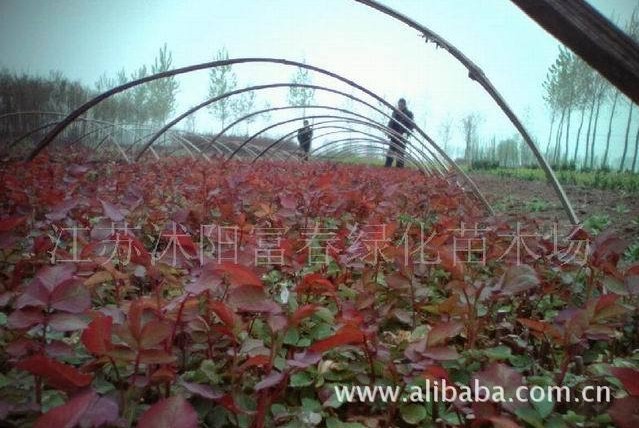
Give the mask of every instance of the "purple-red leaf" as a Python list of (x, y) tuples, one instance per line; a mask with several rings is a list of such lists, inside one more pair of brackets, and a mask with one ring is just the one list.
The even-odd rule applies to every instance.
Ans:
[(37, 376), (43, 377), (51, 387), (65, 391), (70, 392), (89, 385), (93, 378), (91, 375), (85, 374), (78, 371), (75, 367), (58, 362), (42, 355), (35, 355), (21, 361), (16, 366), (18, 369), (25, 370)]
[(80, 280), (74, 279), (70, 280), (67, 280), (55, 287), (50, 296), (50, 306), (54, 309), (71, 313), (82, 313), (91, 306), (91, 297), (89, 292)]
[(223, 393), (214, 391), (209, 385), (187, 382), (183, 381), (181, 383), (187, 391), (206, 399), (217, 400), (223, 397)]
[(13, 329), (27, 329), (39, 324), (43, 323), (44, 319), (44, 313), (39, 309), (28, 308), (24, 309), (20, 309), (13, 312), (8, 318), (8, 326)]
[(16, 216), (14, 217), (10, 217), (4, 218), (0, 220), (0, 232), (7, 232), (12, 230), (21, 224), (26, 220), (26, 217), (22, 216)]
[(117, 403), (113, 398), (107, 397), (99, 397), (93, 401), (80, 420), (80, 427), (93, 427), (112, 426), (119, 419), (119, 407)]
[(537, 287), (540, 285), (540, 280), (535, 270), (531, 267), (527, 265), (520, 265), (508, 268), (501, 278), (500, 285), (501, 285), (500, 292), (504, 295), (515, 295)]
[(227, 305), (222, 302), (218, 301), (213, 301), (209, 303), (209, 307), (228, 328), (233, 329), (235, 325), (235, 315), (231, 309)]
[(106, 201), (100, 200), (104, 213), (108, 218), (115, 222), (120, 222), (124, 220), (124, 216), (116, 206)]
[(146, 323), (141, 332), (139, 345), (141, 349), (147, 349), (155, 347), (170, 336), (172, 332), (172, 328), (165, 322), (156, 320), (152, 320)]
[(67, 216), (68, 212), (77, 206), (78, 202), (76, 199), (68, 199), (61, 202), (53, 207), (51, 212), (45, 215), (47, 219), (54, 221), (58, 221), (63, 219)]
[(297, 309), (291, 316), (288, 323), (292, 326), (296, 326), (304, 319), (314, 314), (319, 308), (316, 304), (305, 304)]
[(77, 426), (84, 415), (97, 397), (97, 395), (94, 391), (90, 390), (74, 397), (66, 403), (60, 406), (56, 407), (39, 417), (33, 428), (73, 428)]
[(432, 328), (428, 334), (427, 345), (429, 347), (441, 345), (445, 344), (448, 339), (453, 337), (457, 335), (463, 331), (463, 324), (454, 320), (449, 322), (441, 323), (436, 325)]
[(635, 396), (629, 396), (627, 397), (615, 399), (611, 408), (607, 411), (613, 421), (618, 428), (635, 428), (639, 426), (639, 397)]
[(357, 328), (351, 325), (346, 325), (338, 330), (335, 334), (325, 339), (316, 342), (308, 349), (312, 352), (317, 353), (322, 353), (339, 346), (348, 345), (359, 345), (363, 343), (365, 338), (363, 332)]
[(267, 296), (264, 289), (261, 287), (256, 287), (252, 285), (242, 285), (235, 287), (229, 291), (228, 302), (229, 306), (237, 311), (248, 312), (266, 313), (273, 314), (281, 312), (281, 307)]
[(255, 391), (260, 391), (260, 390), (269, 388), (277, 385), (285, 378), (285, 374), (277, 371), (273, 371), (262, 380), (255, 385)]
[(428, 348), (421, 353), (423, 357), (438, 361), (443, 361), (456, 360), (460, 357), (457, 351), (453, 347), (449, 346), (447, 347), (436, 347)]
[(262, 288), (263, 284), (261, 280), (252, 270), (245, 266), (228, 262), (224, 262), (220, 263), (213, 263), (204, 267), (219, 276), (225, 276), (228, 278), (230, 285), (237, 286), (247, 285)]
[(81, 339), (86, 348), (92, 353), (96, 355), (105, 355), (111, 348), (111, 339), (113, 319), (109, 316), (101, 316), (96, 318), (89, 324), (88, 328), (83, 331)]
[(67, 313), (53, 313), (49, 318), (49, 324), (53, 329), (61, 332), (76, 331), (82, 330), (88, 325), (84, 320), (73, 314)]
[(620, 380), (629, 395), (634, 396), (639, 396), (639, 370), (628, 368), (622, 368), (614, 367), (610, 369), (611, 373)]
[(523, 376), (518, 372), (512, 368), (502, 363), (491, 363), (485, 370), (475, 373), (474, 377), (480, 385), (488, 387), (491, 392), (496, 388), (503, 389), (506, 400), (501, 405), (509, 411), (513, 412), (518, 408), (527, 406), (526, 404), (517, 400), (515, 395), (517, 388), (523, 385)]
[(173, 396), (158, 402), (149, 408), (139, 419), (138, 424), (138, 428), (198, 428), (198, 417), (196, 412), (189, 402), (182, 397), (178, 396)]
[(61, 264), (49, 267), (45, 267), (38, 271), (35, 278), (40, 281), (49, 291), (51, 291), (62, 282), (72, 278), (76, 270), (75, 264), (67, 263)]

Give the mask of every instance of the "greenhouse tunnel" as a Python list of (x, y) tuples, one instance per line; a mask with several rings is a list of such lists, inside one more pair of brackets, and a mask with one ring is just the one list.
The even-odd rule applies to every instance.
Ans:
[[(3, 147), (4, 154), (14, 152), (28, 160), (32, 160), (58, 137), (66, 135), (65, 148), (85, 145), (91, 150), (104, 152), (107, 158), (111, 156), (123, 157), (126, 162), (139, 161), (148, 150), (157, 160), (161, 156), (182, 155), (209, 160), (212, 155), (228, 160), (238, 157), (253, 162), (265, 157), (282, 161), (294, 161), (300, 158), (294, 141), (296, 130), (288, 132), (278, 130), (306, 119), (331, 120), (312, 124), (313, 129), (340, 128), (335, 123), (370, 128), (368, 133), (359, 129), (343, 127), (337, 131), (316, 135), (319, 145), (313, 149), (313, 159), (332, 159), (344, 153), (355, 155), (366, 152), (357, 145), (363, 142), (370, 144), (370, 151), (382, 153), (384, 147), (389, 148), (388, 136), (395, 135), (406, 145), (405, 156), (411, 165), (428, 174), (457, 176), (466, 188), (490, 214), (494, 211), (476, 184), (464, 171), (419, 125), (404, 138), (385, 125), (392, 112), (402, 113), (375, 92), (334, 72), (304, 63), (285, 59), (267, 58), (231, 58), (174, 69), (128, 82), (104, 92), (80, 106), (71, 113), (55, 112), (15, 112), (0, 116), (0, 122), (17, 117), (39, 117), (38, 125), (17, 136)], [(236, 64), (258, 64), (262, 63), (297, 67), (328, 77), (357, 91), (361, 96), (350, 94), (328, 86), (292, 83), (272, 83), (236, 89), (206, 100), (188, 109), (158, 129), (133, 127), (120, 123), (110, 123), (90, 118), (91, 109), (111, 97), (126, 90), (164, 78), (197, 71)], [(185, 119), (212, 104), (243, 93), (278, 88), (290, 88), (294, 87), (327, 92), (346, 98), (367, 109), (367, 114), (329, 105), (281, 106), (263, 108), (251, 112), (233, 121), (212, 138), (172, 128)], [(481, 69), (454, 46), (430, 29), (390, 8), (372, 0), (356, 0), (361, 3), (405, 24), (421, 33), (425, 39), (444, 49), (468, 69), (468, 77), (480, 84), (513, 124), (534, 155), (556, 193), (571, 223), (578, 224), (579, 220), (554, 172), (522, 123)], [(302, 108), (303, 114), (286, 120), (276, 121), (245, 138), (228, 137), (227, 133), (235, 127), (258, 116)], [(587, 18), (581, 27), (567, 31), (553, 31), (556, 26), (549, 22), (549, 18), (524, 2), (514, 1), (523, 10), (558, 37), (570, 44), (575, 32), (584, 32), (594, 24), (600, 24), (591, 11), (580, 9), (579, 13)], [(560, 17), (568, 14), (560, 2), (549, 0), (538, 7), (546, 11), (551, 9)], [(281, 136), (266, 145), (258, 141), (263, 134), (276, 128)], [(337, 132), (359, 133), (358, 137), (324, 140), (328, 136)], [(629, 94), (637, 93), (633, 86), (618, 82), (612, 71), (612, 81)], [(40, 140), (31, 149), (24, 141), (43, 134)], [(593, 64), (610, 76), (609, 67), (595, 60)], [(613, 32), (605, 34), (614, 41), (607, 41), (610, 46), (621, 36)], [(330, 114), (305, 114), (307, 110), (329, 110)], [(621, 37), (623, 48), (631, 50), (636, 48)], [(637, 67), (631, 61), (621, 62), (622, 66)], [(589, 60), (593, 55), (583, 53)], [(93, 144), (83, 142), (95, 139)], [(113, 151), (105, 150), (108, 145)]]

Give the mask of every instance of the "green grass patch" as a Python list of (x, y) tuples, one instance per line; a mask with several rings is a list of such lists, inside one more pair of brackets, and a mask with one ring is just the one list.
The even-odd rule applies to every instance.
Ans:
[[(556, 175), (561, 184), (575, 185), (606, 190), (611, 190), (622, 191), (630, 193), (639, 193), (639, 174), (625, 173), (620, 173), (608, 171), (577, 171), (566, 169), (556, 171)], [(546, 176), (543, 170), (538, 168), (494, 168), (490, 169), (482, 169), (483, 172), (501, 177), (514, 178), (530, 181), (546, 181)]]

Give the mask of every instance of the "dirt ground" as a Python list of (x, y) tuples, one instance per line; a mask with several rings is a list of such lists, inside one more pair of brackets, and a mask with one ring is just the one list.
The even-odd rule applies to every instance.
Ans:
[[(569, 222), (561, 204), (552, 187), (544, 181), (528, 181), (515, 178), (507, 178), (489, 174), (472, 173), (471, 176), (493, 206), (496, 212), (514, 216), (520, 213), (527, 213), (545, 221), (553, 222), (557, 221), (563, 227), (569, 226)], [(606, 221), (606, 217), (609, 222), (604, 230), (613, 229), (623, 236), (632, 240), (639, 239), (639, 194), (631, 194), (615, 191), (595, 189), (565, 184), (564, 189), (580, 221), (585, 222), (587, 228), (591, 225), (600, 225)]]

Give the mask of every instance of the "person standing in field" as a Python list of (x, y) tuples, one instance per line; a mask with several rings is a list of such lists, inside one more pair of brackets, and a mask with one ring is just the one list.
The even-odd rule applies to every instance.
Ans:
[(303, 158), (306, 161), (308, 161), (311, 144), (312, 137), (313, 135), (313, 131), (310, 125), (308, 120), (303, 120), (303, 127), (298, 129), (297, 136), (298, 141), (300, 146), (304, 153)]
[(402, 137), (414, 129), (415, 125), (413, 120), (414, 116), (412, 112), (407, 107), (405, 98), (400, 98), (397, 105), (397, 110), (394, 111), (390, 120), (388, 126), (395, 133), (389, 133), (390, 144), (389, 145), (389, 150), (386, 157), (385, 167), (392, 167), (393, 161), (396, 158), (396, 167), (400, 168), (404, 168), (404, 157), (406, 140)]

